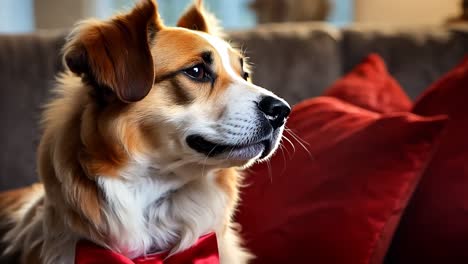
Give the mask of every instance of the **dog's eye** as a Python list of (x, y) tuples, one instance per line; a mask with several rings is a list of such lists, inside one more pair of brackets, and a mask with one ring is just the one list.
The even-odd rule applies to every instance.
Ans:
[(247, 72), (244, 72), (242, 77), (243, 77), (244, 80), (247, 80), (250, 76), (251, 75)]
[(202, 63), (197, 65), (193, 66), (182, 71), (184, 72), (184, 73), (194, 80), (203, 82), (210, 81), (211, 79), (209, 72)]

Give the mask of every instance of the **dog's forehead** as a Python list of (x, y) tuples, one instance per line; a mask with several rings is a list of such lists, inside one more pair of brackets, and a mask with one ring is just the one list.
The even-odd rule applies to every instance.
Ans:
[[(232, 47), (225, 41), (220, 38), (201, 32), (179, 28), (170, 28), (158, 32), (156, 39), (152, 48), (155, 59), (156, 68), (168, 68), (166, 67), (178, 68), (186, 66), (192, 61), (194, 62), (200, 59), (200, 56), (208, 51), (213, 57), (213, 61), (219, 61), (220, 66), (237, 69), (239, 64), (240, 54), (237, 50)], [(225, 64), (229, 61), (228, 65)]]

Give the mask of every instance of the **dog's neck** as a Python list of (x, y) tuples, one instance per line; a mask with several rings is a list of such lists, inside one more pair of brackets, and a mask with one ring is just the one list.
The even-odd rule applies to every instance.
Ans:
[(209, 232), (217, 231), (223, 223), (227, 199), (226, 194), (215, 184), (216, 170), (206, 169), (199, 165), (185, 165), (169, 171), (161, 169), (153, 159), (140, 157), (122, 171), (120, 178), (102, 177), (98, 180), (98, 184), (106, 199), (104, 212), (107, 216), (110, 240), (110, 247), (130, 257), (134, 257), (153, 252), (170, 250), (174, 253), (188, 248), (201, 236)]

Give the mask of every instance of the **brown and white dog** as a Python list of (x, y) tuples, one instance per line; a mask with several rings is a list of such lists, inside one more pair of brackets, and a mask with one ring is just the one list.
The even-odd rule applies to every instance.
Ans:
[(88, 20), (80, 23), (70, 35), (64, 49), (64, 60), (68, 68), (58, 79), (55, 98), (46, 106), (43, 118), (43, 135), (38, 151), (38, 167), (41, 183), (25, 189), (0, 194), (0, 220), (13, 226), (3, 239), (7, 244), (7, 253), (20, 253), (22, 263), (74, 263), (75, 244), (81, 239), (86, 239), (132, 258), (156, 251), (180, 252), (188, 248), (202, 235), (216, 231), (222, 264), (246, 263), (251, 255), (241, 248), (231, 219), (236, 206), (241, 178), (238, 170), (269, 157), (276, 149), (281, 139), (285, 120), (290, 111), (288, 104), (270, 92), (251, 83), (242, 54), (216, 35), (216, 27), (198, 0), (179, 20), (177, 27), (165, 27), (158, 14), (156, 2), (144, 0), (129, 12), (105, 21)]

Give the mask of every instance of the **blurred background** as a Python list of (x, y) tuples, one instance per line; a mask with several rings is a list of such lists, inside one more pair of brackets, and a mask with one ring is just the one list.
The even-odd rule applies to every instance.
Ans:
[[(211, 0), (205, 0), (205, 4), (210, 11), (223, 18), (222, 23), (226, 29), (246, 29), (262, 23), (301, 21), (326, 21), (338, 26), (346, 26), (353, 23), (366, 24), (380, 24), (404, 26), (409, 25), (437, 25), (449, 22), (454, 23), (468, 18), (463, 13), (463, 5), (462, 0), (231, 0), (227, 1)], [(117, 11), (121, 11), (130, 8), (135, 0), (0, 0), (0, 33), (11, 33), (30, 32), (43, 29), (58, 29), (69, 28), (78, 20), (88, 17), (106, 18)], [(180, 14), (192, 0), (159, 0), (158, 3), (165, 22), (169, 25), (173, 25)]]

